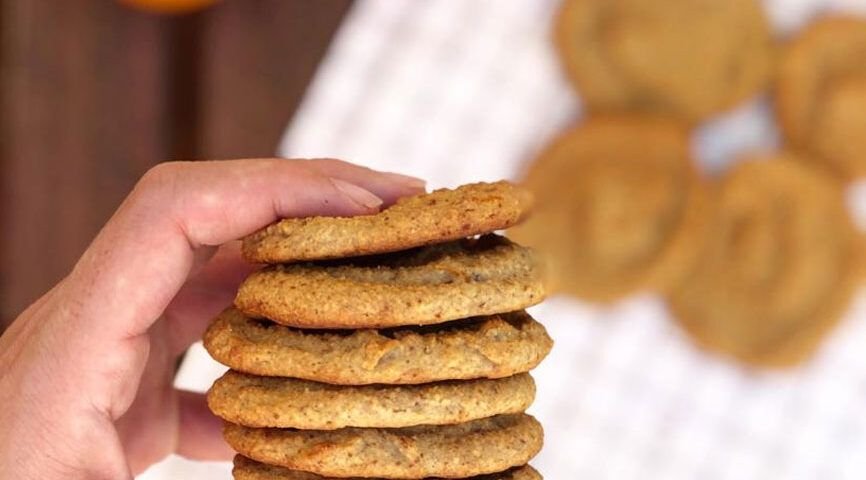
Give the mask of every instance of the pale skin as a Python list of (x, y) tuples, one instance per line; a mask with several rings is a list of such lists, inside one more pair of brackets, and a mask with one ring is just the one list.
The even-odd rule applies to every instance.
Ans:
[(128, 479), (171, 453), (202, 460), (228, 460), (233, 454), (221, 439), (221, 421), (209, 414), (202, 394), (175, 390), (172, 384), (178, 357), (200, 337), (212, 317), (229, 304), (239, 283), (253, 268), (241, 261), (237, 239), (281, 218), (326, 215), (344, 216), (374, 213), (400, 197), (423, 192), (424, 182), (411, 177), (374, 171), (335, 160), (253, 159), (249, 160), (163, 164), (146, 173), (94, 240), (67, 277), (24, 311), (0, 338), (0, 478), (79, 479)]

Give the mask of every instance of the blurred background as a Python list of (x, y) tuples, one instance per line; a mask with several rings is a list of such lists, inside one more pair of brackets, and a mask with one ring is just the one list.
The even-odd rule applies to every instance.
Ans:
[(219, 2), (191, 13), (170, 15), (157, 13), (190, 0), (143, 2), (145, 9), (110, 0), (53, 1), (49, 0), (9, 0), (0, 7), (0, 97), (2, 104), (0, 123), (0, 214), (4, 232), (0, 239), (0, 324), (7, 325), (22, 309), (63, 276), (142, 173), (157, 162), (172, 159), (274, 156), (276, 147), (332, 37), (352, 2), (341, 0), (267, 0)]
[[(159, 14), (107, 0), (60, 2), (24, 0), (0, 2), (0, 55), (2, 215), (0, 298), (4, 323), (61, 277), (140, 175), (156, 161), (279, 155), (290, 157), (333, 156), (377, 168), (426, 177), (433, 188), (483, 180), (518, 179), (554, 135), (586, 118), (585, 104), (564, 76), (550, 32), (559, 0), (354, 0), (223, 0), (191, 13)], [(866, 299), (858, 295), (815, 356), (797, 367), (784, 370), (755, 369), (697, 348), (676, 324), (662, 297), (640, 292), (605, 306), (559, 295), (532, 310), (556, 340), (555, 350), (535, 373), (540, 392), (532, 411), (546, 427), (546, 447), (534, 464), (549, 479), (866, 479), (866, 365)], [(690, 151), (702, 173), (723, 173), (741, 153), (775, 148), (782, 142), (767, 89), (696, 125), (690, 136)], [(767, 0), (759, 2), (779, 42), (794, 35), (816, 18), (832, 12), (866, 16), (863, 0)], [(226, 464), (196, 464), (172, 457), (141, 476), (146, 479), (231, 478)], [(179, 386), (204, 391), (223, 370), (196, 345), (187, 356), (176, 380)], [(845, 191), (855, 208), (866, 197), (862, 183), (851, 183)]]

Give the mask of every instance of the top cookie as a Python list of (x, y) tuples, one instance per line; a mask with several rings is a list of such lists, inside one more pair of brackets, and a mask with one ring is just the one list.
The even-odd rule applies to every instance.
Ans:
[(755, 94), (769, 81), (773, 60), (773, 44), (768, 23), (757, 1), (750, 0), (701, 1), (688, 0), (566, 0), (556, 22), (556, 41), (567, 73), (591, 111), (630, 110), (669, 114), (693, 122), (729, 108)]
[(810, 153), (809, 160), (823, 163), (845, 179), (866, 175), (866, 111), (866, 20), (846, 17), (828, 17), (813, 24), (790, 45), (782, 59), (777, 92), (777, 109), (783, 132), (791, 144)]
[(528, 192), (506, 181), (492, 183), (479, 183), (464, 185), (454, 190), (444, 189), (413, 197), (408, 197), (374, 215), (350, 217), (318, 217), (285, 219), (245, 238), (243, 244), (243, 255), (246, 260), (256, 263), (286, 263), (298, 261), (340, 258), (397, 251), (476, 235), (507, 228), (521, 221), (528, 212), (532, 202)]

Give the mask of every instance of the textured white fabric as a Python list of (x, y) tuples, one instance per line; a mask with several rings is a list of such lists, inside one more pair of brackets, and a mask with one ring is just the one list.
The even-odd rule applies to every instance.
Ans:
[[(866, 299), (858, 301), (815, 359), (799, 370), (783, 373), (753, 373), (694, 349), (676, 328), (659, 298), (641, 295), (605, 309), (563, 298), (554, 298), (532, 312), (548, 326), (557, 346), (536, 374), (540, 392), (532, 410), (546, 426), (546, 447), (534, 463), (548, 479), (866, 479), (866, 398)], [(553, 133), (580, 118), (580, 101), (562, 79), (549, 39), (550, 17), (558, 2), (552, 0), (361, 0), (351, 11), (280, 147), (283, 157), (339, 157), (376, 168), (427, 177), (432, 188), (474, 181), (516, 177)], [(694, 149), (704, 171), (720, 172), (739, 152), (772, 148), (778, 142), (767, 99), (758, 99), (700, 128), (694, 135)], [(866, 12), (866, 0), (769, 0), (764, 3), (780, 35), (790, 34), (816, 14), (827, 9)], [(226, 465), (202, 465), (171, 459), (139, 478), (230, 478)], [(177, 384), (203, 391), (222, 370), (199, 347), (188, 355)], [(866, 201), (866, 188), (853, 189), (853, 200)]]

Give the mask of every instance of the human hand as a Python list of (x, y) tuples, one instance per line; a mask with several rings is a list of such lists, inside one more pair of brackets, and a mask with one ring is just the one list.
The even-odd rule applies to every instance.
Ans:
[(20, 315), (0, 339), (0, 479), (128, 479), (172, 452), (194, 459), (228, 459), (232, 455), (220, 436), (222, 422), (208, 412), (203, 395), (173, 389), (176, 361), (189, 345), (199, 339), (209, 321), (232, 300), (238, 284), (252, 269), (241, 260), (236, 240), (282, 217), (369, 214), (401, 197), (423, 191), (423, 182), (410, 177), (374, 171), (335, 160), (299, 160), (265, 159), (211, 162), (166, 163), (152, 169), (139, 182), (83, 255), (70, 274)]

